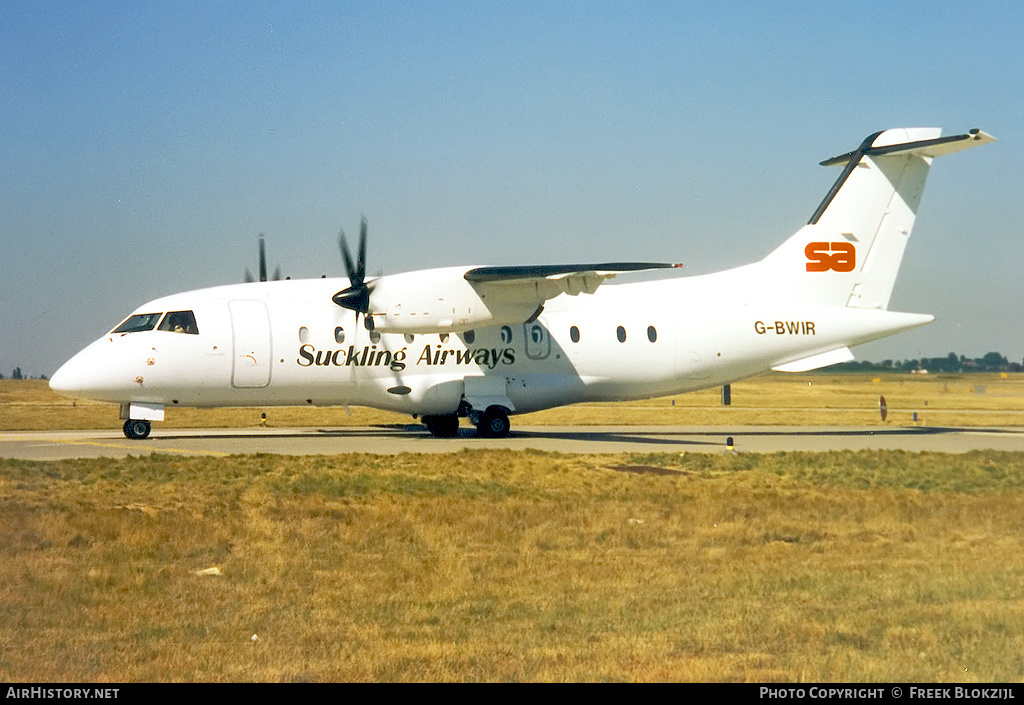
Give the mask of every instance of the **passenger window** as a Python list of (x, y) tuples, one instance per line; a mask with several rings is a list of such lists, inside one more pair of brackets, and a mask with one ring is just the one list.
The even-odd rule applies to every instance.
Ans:
[(472, 330), (468, 330), (464, 332), (463, 337), (466, 343), (472, 345), (475, 341), (475, 332)]
[(163, 313), (149, 313), (147, 314), (135, 314), (129, 317), (110, 333), (112, 334), (121, 333), (129, 333), (153, 330)]
[(650, 342), (652, 343), (656, 342), (657, 338), (657, 332), (654, 326), (649, 326), (647, 330), (647, 334)]
[(624, 343), (626, 339), (626, 332), (623, 326), (618, 326), (616, 330), (617, 339), (620, 343)]
[(179, 311), (168, 313), (159, 326), (159, 330), (164, 331), (197, 335), (198, 331), (194, 315), (192, 311)]
[(571, 326), (569, 331), (570, 335), (570, 338), (573, 343), (578, 343), (580, 339), (580, 334), (579, 330), (577, 326)]
[(336, 327), (335, 330), (334, 335), (336, 343), (340, 344), (344, 343), (345, 339), (345, 332), (343, 327)]

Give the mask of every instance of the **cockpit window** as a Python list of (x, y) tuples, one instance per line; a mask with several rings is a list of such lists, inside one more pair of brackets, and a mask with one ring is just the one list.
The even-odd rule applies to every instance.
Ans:
[(186, 311), (169, 312), (159, 326), (159, 330), (190, 334), (198, 334), (198, 330), (193, 312), (190, 310)]
[(135, 314), (130, 316), (116, 328), (112, 332), (113, 334), (122, 333), (130, 333), (153, 330), (163, 313), (147, 313), (145, 314)]

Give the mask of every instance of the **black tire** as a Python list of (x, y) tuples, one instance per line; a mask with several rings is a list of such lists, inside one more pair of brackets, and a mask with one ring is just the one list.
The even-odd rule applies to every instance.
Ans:
[(508, 436), (511, 428), (509, 419), (506, 411), (503, 407), (495, 406), (491, 406), (485, 411), (478, 426), (478, 434), (483, 437), (488, 438), (503, 438)]
[(429, 415), (423, 417), (423, 422), (432, 436), (442, 438), (452, 438), (457, 436), (459, 428), (459, 417), (454, 413), (449, 415)]
[(150, 435), (151, 429), (151, 423), (147, 420), (130, 420), (126, 421), (123, 427), (123, 431), (125, 436), (130, 439), (145, 439)]

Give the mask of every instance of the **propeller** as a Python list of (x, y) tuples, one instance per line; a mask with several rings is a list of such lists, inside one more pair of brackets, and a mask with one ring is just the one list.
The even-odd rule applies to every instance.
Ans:
[[(259, 257), (259, 281), (263, 282), (267, 281), (267, 266), (266, 261), (265, 238), (264, 234), (260, 232), (258, 241)], [(255, 281), (250, 271), (246, 267), (244, 280), (247, 284)], [(274, 270), (273, 279), (276, 281), (281, 279), (281, 269), (279, 264)]]
[(369, 313), (370, 295), (374, 287), (372, 282), (367, 283), (365, 279), (366, 271), (366, 256), (367, 222), (364, 216), (361, 221), (358, 251), (355, 264), (352, 259), (343, 230), (339, 234), (339, 245), (349, 280), (350, 286), (336, 293), (332, 298), (333, 302), (339, 306), (356, 312), (357, 320), (360, 313), (364, 315), (364, 324), (367, 330), (373, 330), (373, 321)]

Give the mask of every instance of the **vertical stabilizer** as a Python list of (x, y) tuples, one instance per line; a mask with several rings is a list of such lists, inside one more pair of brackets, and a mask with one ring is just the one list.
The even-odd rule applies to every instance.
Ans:
[(900, 128), (872, 134), (855, 150), (822, 162), (823, 166), (841, 166), (843, 170), (806, 225), (760, 263), (766, 278), (765, 287), (776, 295), (816, 304), (875, 309), (887, 308), (906, 245), (911, 233), (931, 163), (935, 157), (993, 141), (991, 136), (979, 130), (943, 138), (938, 128)]

